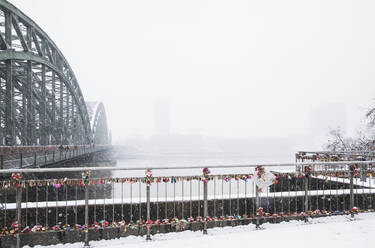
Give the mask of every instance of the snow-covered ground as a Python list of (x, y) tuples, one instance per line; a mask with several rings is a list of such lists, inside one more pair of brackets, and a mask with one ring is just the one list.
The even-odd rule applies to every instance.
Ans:
[[(90, 242), (92, 247), (103, 247), (120, 248), (143, 247), (141, 248), (154, 247), (158, 248), (167, 247), (196, 247), (194, 248), (207, 247), (213, 248), (220, 247), (250, 247), (273, 248), (278, 247), (297, 248), (321, 248), (325, 247), (336, 248), (357, 247), (366, 248), (375, 247), (375, 241), (372, 239), (375, 232), (375, 213), (365, 213), (356, 216), (354, 221), (349, 220), (347, 216), (337, 216), (313, 219), (310, 223), (306, 224), (302, 222), (295, 221), (287, 223), (273, 224), (264, 224), (262, 230), (256, 230), (254, 225), (208, 229), (209, 234), (205, 236), (200, 232), (185, 231), (180, 233), (159, 234), (152, 237), (153, 241), (145, 241), (145, 237), (129, 237), (115, 240)], [(83, 247), (83, 243), (76, 243), (76, 244), (49, 246), (49, 248), (67, 248), (65, 247), (79, 248)]]

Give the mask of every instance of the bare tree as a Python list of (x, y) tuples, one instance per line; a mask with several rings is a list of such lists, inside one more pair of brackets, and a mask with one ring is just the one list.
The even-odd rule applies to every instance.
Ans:
[(371, 107), (368, 111), (367, 110), (366, 117), (368, 121), (368, 125), (371, 129), (372, 128), (375, 126), (375, 106)]
[(338, 129), (331, 129), (329, 133), (330, 137), (327, 144), (323, 147), (327, 150), (335, 152), (339, 152), (352, 151), (356, 145), (354, 140), (350, 138), (345, 138), (344, 132), (342, 131), (340, 127), (336, 128)]
[[(373, 124), (368, 124), (368, 126), (363, 130), (358, 131), (356, 137), (346, 137), (343, 131), (339, 128), (330, 131), (330, 137), (327, 143), (324, 147), (327, 150), (337, 152), (361, 152), (366, 153), (375, 151), (375, 139), (374, 126), (370, 126)], [(375, 115), (374, 119), (375, 122)], [(375, 110), (374, 113), (375, 114)]]

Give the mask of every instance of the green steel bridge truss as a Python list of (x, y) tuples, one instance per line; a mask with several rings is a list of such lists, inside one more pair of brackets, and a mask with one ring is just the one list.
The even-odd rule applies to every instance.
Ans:
[(62, 53), (50, 38), (36, 23), (14, 6), (5, 0), (0, 0), (0, 146), (33, 145), (43, 146), (47, 145), (98, 144), (107, 144), (109, 140), (107, 126), (106, 114), (102, 103), (86, 103), (73, 71)]

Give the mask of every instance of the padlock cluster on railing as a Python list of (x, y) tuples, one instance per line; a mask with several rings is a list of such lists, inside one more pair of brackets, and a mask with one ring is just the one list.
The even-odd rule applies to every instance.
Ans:
[[(85, 232), (85, 242), (89, 240), (87, 230), (95, 231), (110, 228), (118, 228), (123, 232), (145, 228), (145, 235), (149, 239), (153, 229), (169, 225), (175, 226), (177, 230), (188, 230), (201, 223), (201, 228), (205, 234), (209, 227), (226, 225), (223, 223), (253, 223), (258, 227), (265, 221), (278, 222), (290, 219), (302, 219), (306, 221), (311, 217), (345, 214), (352, 215), (362, 212), (372, 212), (375, 200), (371, 184), (375, 171), (371, 166), (363, 167), (360, 162), (343, 166), (339, 164), (335, 169), (331, 166), (329, 170), (316, 170), (317, 164), (297, 164), (297, 170), (293, 172), (278, 172), (266, 170), (267, 166), (255, 166), (252, 173), (224, 174), (213, 174), (209, 168), (202, 168), (202, 175), (170, 176), (153, 176), (153, 169), (146, 169), (143, 177), (114, 177), (92, 178), (92, 170), (82, 170), (80, 178), (32, 179), (27, 174), (29, 170), (21, 170), (10, 175), (8, 180), (0, 181), (0, 189), (5, 195), (1, 211), (4, 223), (0, 236), (12, 235), (19, 238), (21, 234), (44, 232), (66, 232), (80, 229)], [(139, 184), (139, 201), (135, 203), (132, 195), (132, 188)], [(130, 193), (125, 203), (123, 189), (124, 185), (130, 187)], [(159, 199), (159, 188), (162, 184), (165, 189), (164, 200)], [(190, 195), (185, 198), (184, 185), (190, 186)], [(198, 195), (192, 196), (192, 182), (198, 189)], [(176, 185), (183, 191), (177, 199), (175, 195)], [(121, 198), (115, 198), (114, 189), (121, 190)], [(167, 188), (172, 188), (174, 196), (168, 199)], [(134, 204), (137, 204), (139, 218), (134, 217)], [(56, 215), (56, 220), (49, 219), (51, 208)], [(34, 212), (36, 220), (29, 220), (28, 212)], [(84, 210), (84, 222), (78, 212), (80, 207)], [(75, 222), (69, 212), (69, 207), (74, 209)], [(77, 192), (85, 192), (84, 198), (78, 199)], [(141, 198), (142, 186), (146, 191), (145, 197)], [(101, 199), (96, 196), (98, 190), (103, 194)], [(159, 215), (162, 206), (165, 211), (164, 216)], [(49, 200), (53, 192), (55, 204)], [(43, 223), (41, 213), (45, 213), (46, 219)], [(369, 182), (360, 181), (365, 175)], [(16, 201), (14, 207), (11, 198), (11, 194), (15, 194), (12, 199)], [(67, 196), (75, 191), (75, 198)], [(108, 218), (108, 211), (112, 211), (112, 217)], [(9, 219), (11, 215), (15, 216), (9, 224)], [(184, 207), (189, 207), (189, 215)], [(177, 205), (180, 213), (175, 212)], [(145, 208), (146, 216), (141, 213)], [(30, 197), (37, 197), (30, 202)], [(112, 196), (112, 201), (105, 198)], [(203, 193), (200, 189), (203, 184)]]

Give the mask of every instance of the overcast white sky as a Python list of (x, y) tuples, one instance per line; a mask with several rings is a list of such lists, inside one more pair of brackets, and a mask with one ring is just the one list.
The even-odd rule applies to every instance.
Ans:
[(257, 0), (249, 1), (227, 0), (184, 0), (106, 0), (11, 0), (14, 4), (39, 24), (57, 44), (74, 70), (86, 100), (104, 101), (114, 138), (134, 134), (149, 135), (153, 133), (154, 123), (154, 102), (161, 99), (171, 101), (171, 126), (173, 132), (181, 133), (197, 129), (201, 134), (227, 137), (278, 136), (309, 133), (309, 109), (332, 102), (343, 102), (348, 108), (348, 126), (353, 130), (365, 108), (370, 106), (375, 96), (375, 14), (375, 1), (341, 0)]

